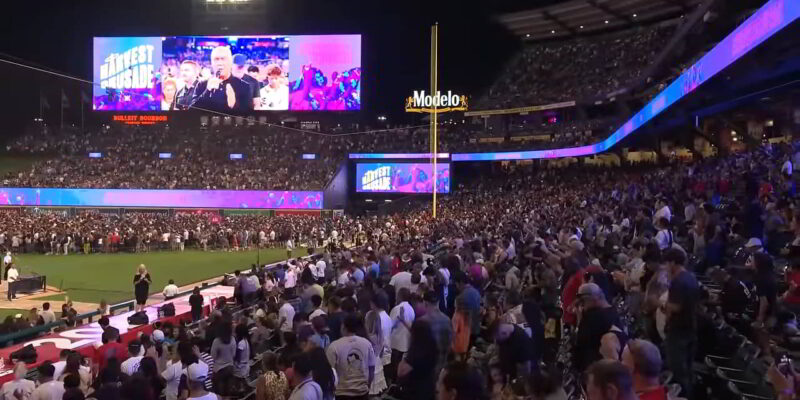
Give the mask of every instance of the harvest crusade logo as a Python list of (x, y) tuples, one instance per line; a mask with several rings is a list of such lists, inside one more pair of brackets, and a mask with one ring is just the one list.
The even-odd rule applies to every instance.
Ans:
[(438, 90), (435, 95), (426, 94), (424, 90), (422, 91), (414, 91), (413, 96), (409, 96), (406, 100), (405, 108), (406, 112), (431, 113), (435, 112), (440, 113), (454, 111), (467, 111), (468, 105), (466, 96), (462, 95), (456, 95), (449, 91), (444, 95)]
[(366, 171), (362, 177), (362, 190), (383, 191), (387, 191), (391, 190), (391, 166), (382, 166), (369, 171)]
[(152, 88), (154, 83), (152, 78), (154, 71), (153, 55), (154, 45), (139, 45), (120, 53), (112, 53), (104, 59), (104, 63), (100, 67), (100, 84), (101, 88), (122, 89), (139, 89)]

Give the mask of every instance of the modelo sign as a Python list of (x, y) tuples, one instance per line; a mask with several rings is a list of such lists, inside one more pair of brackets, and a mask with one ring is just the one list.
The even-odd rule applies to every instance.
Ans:
[(456, 95), (449, 91), (444, 95), (438, 90), (435, 95), (428, 94), (424, 90), (413, 92), (413, 96), (406, 98), (406, 112), (432, 113), (434, 112), (439, 113), (453, 111), (467, 111), (467, 97), (463, 95)]

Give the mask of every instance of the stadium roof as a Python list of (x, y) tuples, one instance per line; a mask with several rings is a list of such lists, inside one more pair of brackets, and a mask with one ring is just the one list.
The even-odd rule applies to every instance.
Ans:
[(527, 40), (537, 40), (568, 37), (575, 35), (628, 28), (637, 24), (661, 20), (685, 14), (703, 0), (574, 0), (535, 9), (499, 15), (497, 20), (515, 34)]

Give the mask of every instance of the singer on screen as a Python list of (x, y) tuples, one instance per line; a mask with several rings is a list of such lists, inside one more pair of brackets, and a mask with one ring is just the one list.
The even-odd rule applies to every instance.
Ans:
[(196, 96), (192, 106), (199, 109), (228, 113), (243, 113), (252, 109), (252, 93), (250, 85), (232, 75), (233, 59), (230, 48), (226, 46), (215, 47), (211, 54), (211, 63), (213, 74), (208, 80), (200, 82), (197, 87)]

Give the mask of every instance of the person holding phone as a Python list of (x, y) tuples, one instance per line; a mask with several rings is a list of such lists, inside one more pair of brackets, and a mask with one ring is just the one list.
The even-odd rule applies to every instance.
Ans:
[(153, 282), (144, 264), (140, 264), (137, 273), (133, 279), (136, 302), (136, 311), (143, 311), (145, 307), (147, 299), (149, 296), (149, 285)]

